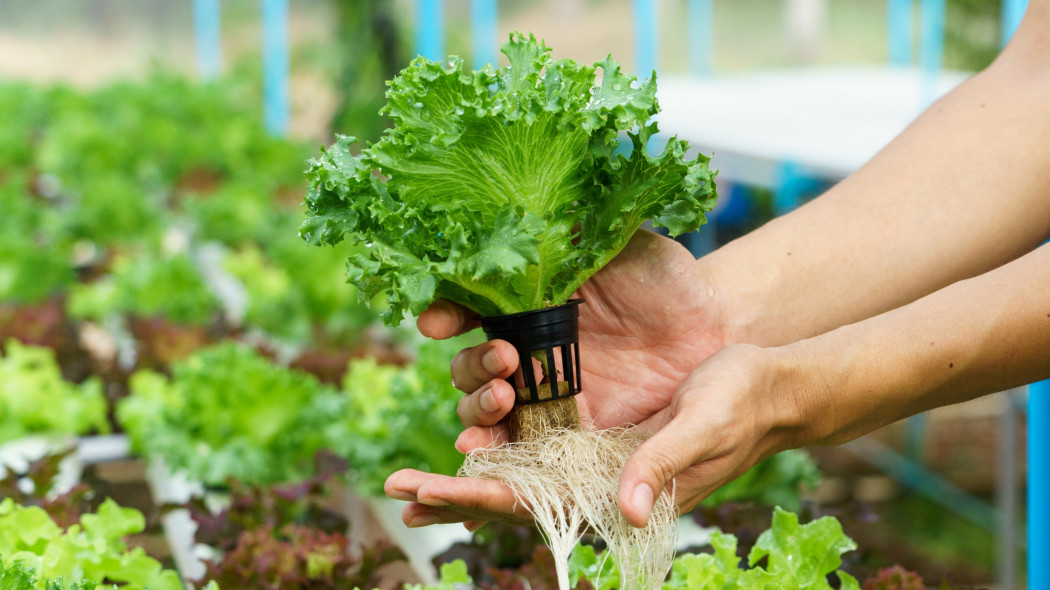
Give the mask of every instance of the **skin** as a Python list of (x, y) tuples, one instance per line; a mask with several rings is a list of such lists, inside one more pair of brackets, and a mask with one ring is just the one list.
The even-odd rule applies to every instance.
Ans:
[[(695, 262), (671, 241), (644, 232), (582, 288), (581, 333), (584, 367), (581, 414), (597, 427), (633, 424), (655, 433), (625, 464), (618, 499), (621, 512), (635, 526), (645, 525), (655, 496), (675, 481), (677, 503), (685, 510), (768, 455), (804, 445), (841, 443), (918, 412), (1050, 377), (1050, 246), (1039, 247), (1050, 233), (1050, 0), (1033, 0), (1016, 36), (996, 62), (933, 105), (871, 161), (818, 199)], [(386, 494), (409, 502), (402, 517), (409, 526), (459, 521), (474, 529), (486, 520), (528, 520), (505, 485), (405, 470), (390, 476)], [(462, 352), (452, 362), (452, 377), (465, 394), (458, 409), (466, 428), (456, 443), (461, 452), (502, 441), (507, 433), (501, 422), (514, 401), (511, 389), (499, 380), (515, 370), (518, 360), (508, 343), (493, 341)], [(467, 311), (438, 301), (417, 320), (421, 333), (443, 339), (472, 328)]]

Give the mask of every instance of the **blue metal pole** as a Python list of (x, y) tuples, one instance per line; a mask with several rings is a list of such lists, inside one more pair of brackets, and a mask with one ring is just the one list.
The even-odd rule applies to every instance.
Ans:
[(896, 65), (906, 65), (912, 63), (913, 53), (912, 49), (914, 30), (913, 25), (914, 17), (912, 0), (888, 0), (887, 12), (888, 32), (888, 55), (890, 63)]
[(1036, 383), (1029, 386), (1028, 410), (1028, 443), (1027, 450), (1028, 460), (1027, 521), (1028, 555), (1028, 587), (1034, 590), (1050, 588), (1050, 562), (1047, 558), (1050, 554), (1050, 380)]
[(1005, 46), (1012, 37), (1022, 19), (1024, 13), (1027, 8), (1028, 0), (1003, 0), (1001, 10), (1001, 45)]
[(200, 77), (205, 80), (211, 80), (218, 76), (221, 68), (221, 37), (220, 20), (221, 14), (219, 0), (194, 0), (193, 7), (197, 66)]
[(445, 56), (444, 18), (444, 0), (416, 0), (416, 53), (436, 62), (442, 60)]
[(921, 13), (920, 48), (919, 57), (921, 76), (921, 100), (924, 108), (932, 103), (937, 95), (937, 81), (943, 62), (944, 31), (946, 0), (921, 0)]
[(693, 74), (700, 76), (710, 76), (712, 72), (713, 54), (713, 25), (714, 21), (713, 0), (689, 0), (687, 11), (689, 65)]
[(636, 68), (639, 79), (646, 79), (650, 77), (653, 71), (657, 69), (658, 61), (658, 36), (657, 7), (656, 0), (634, 0), (635, 35)]
[(472, 0), (471, 5), (472, 37), (472, 64), (475, 69), (479, 68), (486, 64), (497, 66), (498, 28), (498, 15), (497, 0)]
[(274, 135), (284, 135), (287, 131), (290, 117), (288, 83), (289, 74), (288, 21), (288, 0), (262, 0), (263, 48), (263, 63), (264, 117), (267, 130)]

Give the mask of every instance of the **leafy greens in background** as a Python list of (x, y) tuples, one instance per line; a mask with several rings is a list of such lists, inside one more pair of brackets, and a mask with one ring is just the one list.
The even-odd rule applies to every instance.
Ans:
[(75, 281), (70, 244), (60, 237), (58, 211), (43, 199), (31, 194), (25, 174), (19, 173), (0, 177), (0, 210), (4, 219), (0, 225), (0, 302), (34, 303), (63, 292)]
[(326, 256), (314, 256), (315, 252), (285, 231), (261, 247), (247, 244), (228, 253), (223, 260), (223, 267), (243, 285), (247, 296), (247, 308), (243, 322), (245, 326), (259, 329), (282, 342), (300, 346), (329, 346), (339, 348), (350, 348), (355, 344), (364, 329), (375, 323), (376, 313), (358, 301), (354, 289), (347, 287), (342, 279), (346, 249), (329, 250)]
[(128, 549), (122, 539), (127, 535), (142, 532), (145, 526), (144, 516), (136, 510), (121, 507), (111, 500), (104, 501), (96, 514), (84, 514), (78, 523), (64, 529), (56, 524), (41, 507), (20, 507), (10, 499), (0, 500), (0, 555), (7, 568), (20, 561), (23, 568), (31, 568), (39, 579), (34, 588), (47, 589), (45, 580), (90, 580), (85, 588), (99, 589), (116, 584), (125, 590), (182, 590), (182, 583), (173, 570), (164, 570), (158, 561), (146, 555), (142, 548)]
[(138, 371), (131, 377), (131, 395), (117, 406), (117, 419), (130, 436), (134, 450), (147, 456), (160, 455), (172, 469), (185, 469), (190, 476), (212, 485), (223, 485), (232, 477), (249, 484), (302, 481), (314, 474), (315, 453), (326, 448), (349, 461), (353, 479), (365, 493), (382, 493), (382, 483), (393, 470), (409, 467), (453, 475), (463, 459), (453, 446), (461, 427), (453, 409), (461, 394), (452, 387), (447, 376), (449, 355), (476, 339), (463, 338), (421, 344), (416, 360), (407, 366), (379, 365), (367, 358), (353, 361), (344, 382), (344, 392), (326, 387), (310, 375), (279, 366), (247, 346), (229, 343), (209, 347), (174, 365), (171, 380), (153, 371)]
[(0, 443), (31, 434), (43, 434), (72, 436), (94, 432), (108, 432), (109, 426), (106, 417), (107, 407), (101, 384), (94, 377), (79, 385), (64, 380), (51, 348), (22, 345), (14, 339), (5, 342), (5, 355), (0, 358)]
[(331, 533), (299, 525), (290, 524), (279, 528), (269, 525), (243, 532), (238, 536), (236, 546), (219, 561), (208, 561), (205, 578), (226, 587), (245, 590), (296, 589), (325, 590), (347, 590), (359, 587), (371, 588), (378, 582), (378, 569), (384, 565), (404, 559), (404, 554), (394, 546), (382, 541), (367, 546), (354, 548), (349, 538), (341, 533)]
[(134, 256), (120, 256), (113, 262), (110, 274), (94, 282), (76, 285), (71, 291), (68, 305), (71, 316), (95, 320), (100, 320), (111, 314), (124, 314), (147, 318), (161, 316), (182, 325), (207, 325), (218, 317), (220, 306), (217, 296), (208, 288), (194, 262), (186, 253), (164, 254), (157, 252), (147, 252)]
[(329, 428), (337, 422), (345, 405), (337, 391), (323, 386), (312, 376), (279, 366), (247, 346), (227, 342), (203, 349), (173, 366), (171, 379), (149, 370), (133, 373), (130, 384), (132, 395), (120, 402), (117, 409), (118, 421), (128, 433), (134, 449), (147, 456), (160, 456), (171, 469), (186, 471), (192, 477), (211, 485), (223, 485), (232, 477), (249, 484), (297, 481), (312, 476), (316, 452), (329, 446)]
[(75, 582), (67, 585), (60, 580), (45, 580), (42, 585), (38, 585), (36, 571), (19, 561), (5, 567), (4, 563), (0, 559), (0, 590), (35, 590), (40, 587), (49, 590), (95, 590), (96, 585), (88, 581)]
[[(704, 155), (686, 159), (687, 143), (671, 137), (660, 155), (650, 155), (645, 147), (658, 130), (650, 118), (658, 112), (655, 78), (640, 84), (609, 58), (593, 67), (551, 58), (548, 46), (518, 34), (502, 47), (510, 66), (467, 71), (459, 57), (436, 63), (419, 57), (391, 82), (383, 112), (395, 125), (357, 157), (350, 153), (354, 138), (342, 137), (309, 165), (308, 216), (299, 233), (313, 245), (335, 244), (346, 238), (369, 247), (349, 257), (349, 277), (366, 300), (384, 292), (391, 306), (383, 319), (396, 324), (406, 311), (417, 315), (435, 298), (447, 298), (485, 315), (512, 313), (564, 303), (576, 288), (619, 253), (634, 232), (648, 219), (676, 234), (697, 230), (714, 201), (713, 174)], [(633, 147), (629, 159), (615, 153), (625, 132)]]
[(781, 506), (789, 510), (796, 511), (800, 509), (803, 489), (814, 489), (822, 477), (816, 464), (806, 451), (797, 449), (779, 453), (759, 463), (739, 477), (718, 489), (704, 500), (702, 507), (713, 507), (730, 502), (753, 502), (766, 507)]
[[(795, 514), (777, 507), (774, 511), (770, 528), (762, 534), (744, 562), (737, 553), (737, 540), (734, 536), (715, 531), (711, 538), (712, 553), (680, 555), (675, 559), (669, 579), (661, 586), (665, 590), (768, 590), (773, 588), (799, 590), (833, 590), (827, 579), (829, 575), (837, 576), (840, 590), (861, 590), (858, 582), (846, 572), (838, 569), (842, 564), (841, 555), (856, 548), (855, 543), (844, 534), (840, 523), (834, 517), (824, 517), (803, 525)], [(620, 580), (616, 564), (590, 545), (578, 545), (569, 559), (570, 579), (574, 587), (607, 590), (618, 588)], [(533, 562), (515, 572), (496, 572), (506, 581), (498, 588), (554, 588), (553, 578), (542, 566), (542, 559)], [(443, 564), (441, 583), (421, 590), (438, 590), (474, 587), (464, 562), (459, 560)], [(545, 569), (553, 570), (553, 561)]]
[(343, 384), (348, 407), (343, 414), (346, 435), (334, 439), (333, 449), (349, 459), (355, 483), (362, 493), (383, 494), (383, 481), (393, 472), (403, 468), (411, 468), (454, 476), (464, 457), (453, 447), (462, 427), (454, 410), (462, 393), (451, 385), (448, 375), (448, 361), (458, 350), (478, 343), (478, 335), (472, 334), (442, 341), (425, 340), (419, 346), (414, 361), (403, 367), (376, 364), (374, 360), (366, 358), (352, 361)]

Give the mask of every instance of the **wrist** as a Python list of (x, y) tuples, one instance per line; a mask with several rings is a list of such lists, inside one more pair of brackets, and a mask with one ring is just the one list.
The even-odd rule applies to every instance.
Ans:
[(826, 357), (819, 352), (820, 344), (812, 339), (784, 346), (767, 348), (773, 370), (772, 401), (781, 417), (777, 426), (782, 433), (782, 449), (795, 448), (816, 444), (829, 444), (835, 430), (833, 425), (836, 414), (832, 401), (831, 392), (835, 390), (834, 380), (835, 372), (827, 364)]
[(753, 267), (749, 262), (765, 258), (748, 255), (751, 237), (744, 236), (699, 259), (697, 265), (707, 284), (710, 297), (718, 306), (723, 333), (726, 344), (746, 343), (767, 346), (781, 344), (782, 340), (773, 330), (780, 322), (775, 321), (777, 301), (772, 296), (778, 292), (776, 285), (780, 272), (777, 266), (771, 265), (760, 268)]

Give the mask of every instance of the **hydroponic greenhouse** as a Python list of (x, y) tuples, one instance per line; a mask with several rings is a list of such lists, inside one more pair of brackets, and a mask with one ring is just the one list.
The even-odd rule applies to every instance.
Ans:
[(512, 0), (0, 0), (0, 589), (470, 590), (1050, 589), (1050, 93), (1050, 0)]

